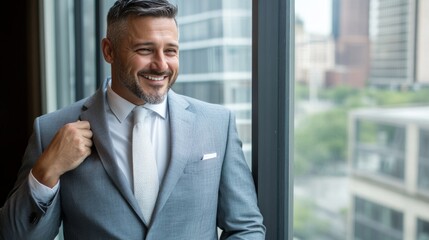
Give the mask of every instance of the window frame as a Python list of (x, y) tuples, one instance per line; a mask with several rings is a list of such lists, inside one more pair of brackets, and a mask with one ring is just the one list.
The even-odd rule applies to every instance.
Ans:
[(252, 13), (252, 133), (252, 169), (256, 183), (259, 205), (264, 217), (264, 223), (268, 229), (266, 239), (293, 239), (293, 135), (294, 83), (294, 20), (295, 16), (294, 0), (277, 0), (265, 1), (253, 0)]

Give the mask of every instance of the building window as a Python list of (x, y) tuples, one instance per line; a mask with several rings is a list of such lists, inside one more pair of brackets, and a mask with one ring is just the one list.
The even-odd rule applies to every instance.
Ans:
[(429, 221), (421, 220), (422, 219), (417, 219), (417, 235), (416, 240), (429, 240)]
[(355, 203), (354, 214), (354, 239), (361, 240), (403, 240), (403, 214), (400, 212), (370, 201), (364, 199), (359, 197), (354, 198)]
[(404, 179), (405, 140), (405, 128), (403, 127), (364, 120), (358, 120), (356, 131), (356, 146), (353, 165), (355, 169), (367, 173), (391, 177), (400, 180)]
[(252, 80), (251, 76), (252, 70), (251, 20), (252, 10), (251, 1), (247, 0), (233, 1), (198, 0), (193, 3), (185, 3), (178, 2), (179, 14), (177, 19), (180, 31), (180, 74), (173, 88), (176, 92), (213, 103), (222, 104), (229, 108), (235, 113), (238, 132), (241, 138), (247, 162), (251, 165), (251, 106)]

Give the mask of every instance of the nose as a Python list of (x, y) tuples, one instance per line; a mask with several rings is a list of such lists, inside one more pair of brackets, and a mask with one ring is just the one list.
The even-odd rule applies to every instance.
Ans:
[(160, 72), (163, 71), (168, 70), (168, 65), (166, 59), (166, 57), (163, 51), (160, 51), (153, 55), (152, 63), (151, 64), (151, 68)]

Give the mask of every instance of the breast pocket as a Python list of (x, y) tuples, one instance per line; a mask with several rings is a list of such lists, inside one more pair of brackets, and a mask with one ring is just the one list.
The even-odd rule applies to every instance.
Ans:
[(208, 172), (212, 171), (217, 172), (220, 168), (221, 165), (219, 157), (215, 157), (213, 158), (191, 162), (186, 165), (184, 171), (184, 173), (189, 174), (191, 174), (203, 172)]

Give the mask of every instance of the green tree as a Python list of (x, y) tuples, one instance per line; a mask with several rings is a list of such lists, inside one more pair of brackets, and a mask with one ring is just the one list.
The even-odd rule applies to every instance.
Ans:
[(310, 117), (304, 119), (295, 130), (295, 170), (296, 174), (304, 174), (309, 171), (314, 172), (330, 171), (333, 163), (337, 163), (346, 160), (346, 143), (347, 133), (346, 124), (347, 120), (345, 111), (340, 109), (335, 109), (313, 115)]
[(315, 236), (319, 236), (327, 232), (330, 228), (329, 223), (321, 219), (315, 215), (316, 209), (315, 204), (311, 201), (307, 199), (296, 199), (294, 206), (294, 217), (293, 221), (294, 225), (294, 236), (298, 237), (304, 240), (308, 239), (310, 240), (314, 238)]
[[(417, 91), (402, 91), (386, 89), (355, 89), (348, 87), (337, 87), (320, 91), (320, 98), (334, 103), (335, 107), (327, 111), (309, 115), (302, 118), (295, 128), (295, 152), (294, 160), (295, 174), (298, 175), (309, 173), (320, 173), (328, 171), (332, 171), (333, 166), (339, 163), (345, 163), (347, 155), (347, 145), (348, 113), (354, 109), (364, 107), (384, 107), (418, 105), (425, 105), (429, 104), (429, 89), (421, 89)], [(305, 96), (306, 90), (301, 86), (299, 91), (301, 98)]]

